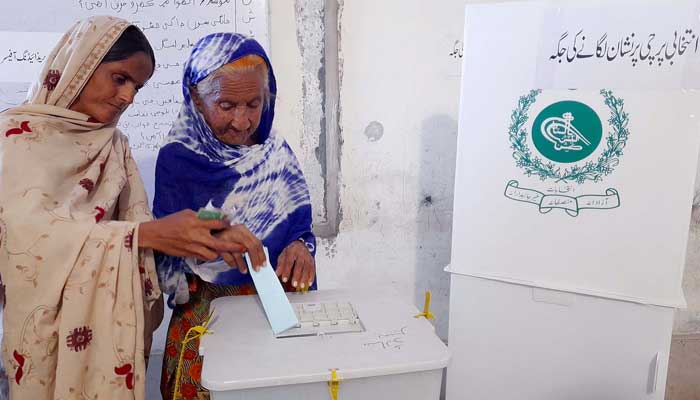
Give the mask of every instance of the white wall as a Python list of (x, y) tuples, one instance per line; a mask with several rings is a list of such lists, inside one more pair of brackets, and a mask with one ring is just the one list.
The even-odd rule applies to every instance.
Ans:
[(385, 0), (379, 2), (367, 0), (350, 0), (342, 5), (340, 21), (341, 83), (341, 213), (340, 234), (334, 239), (324, 241), (317, 256), (321, 287), (392, 285), (415, 297), (416, 305), (422, 304), (423, 290), (431, 288), (440, 336), (447, 337), (448, 276), (442, 269), (449, 263), (453, 182), (461, 60), (448, 56), (456, 39), (460, 39), (462, 28), (459, 15), (463, 13), (462, 1), (440, 1), (440, 7), (432, 6), (434, 2)]

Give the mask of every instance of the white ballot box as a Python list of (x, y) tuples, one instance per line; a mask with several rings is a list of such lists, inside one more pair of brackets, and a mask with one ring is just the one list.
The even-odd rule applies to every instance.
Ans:
[[(306, 325), (297, 336), (277, 337), (273, 335), (257, 295), (219, 298), (212, 302), (213, 317), (209, 328), (213, 333), (202, 338), (200, 352), (204, 358), (201, 384), (209, 390), (213, 400), (260, 400), (333, 399), (331, 389), (336, 386), (339, 400), (427, 400), (439, 398), (443, 371), (449, 360), (448, 348), (437, 336), (431, 323), (422, 317), (415, 317), (419, 312), (412, 303), (396, 296), (357, 294), (341, 291), (316, 291), (302, 295), (287, 294), (295, 309), (301, 312), (300, 322)], [(352, 322), (346, 316), (349, 309), (360, 319)], [(347, 330), (337, 325), (347, 325)], [(334, 384), (333, 370), (337, 378)]]

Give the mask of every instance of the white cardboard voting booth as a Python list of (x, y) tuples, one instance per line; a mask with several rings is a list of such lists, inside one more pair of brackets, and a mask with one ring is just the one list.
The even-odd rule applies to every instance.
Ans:
[(461, 275), (453, 275), (451, 283), (452, 306), (458, 304), (459, 309), (450, 313), (449, 347), (452, 357), (447, 373), (447, 400), (473, 399), (568, 400), (638, 400), (663, 399), (665, 388), (674, 312), (672, 308), (637, 304), (570, 293), (559, 292)]
[(209, 389), (213, 400), (331, 399), (328, 384), (335, 368), (339, 382), (339, 400), (426, 400), (439, 398), (443, 371), (449, 359), (447, 348), (437, 336), (431, 323), (424, 318), (414, 318), (420, 312), (409, 302), (396, 297), (336, 291), (316, 291), (302, 295), (288, 294), (292, 303), (347, 301), (353, 305), (364, 327), (364, 332), (281, 338), (274, 338), (258, 296), (236, 296), (216, 299), (211, 305), (214, 315), (210, 328), (213, 334), (203, 336), (199, 350), (203, 357), (202, 385)]
[(513, 2), (467, 6), (454, 209), (449, 344), (454, 356), (447, 378), (447, 400), (482, 398), (550, 399), (663, 399), (674, 307), (686, 305), (681, 288), (700, 136), (698, 121), (700, 76), (700, 1), (605, 1)]

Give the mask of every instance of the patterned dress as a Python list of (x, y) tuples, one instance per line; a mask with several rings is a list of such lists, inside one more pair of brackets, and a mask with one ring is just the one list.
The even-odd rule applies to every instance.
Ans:
[(151, 220), (146, 194), (126, 137), (113, 124), (102, 124), (83, 114), (68, 109), (112, 45), (130, 24), (118, 18), (94, 17), (77, 23), (62, 39), (47, 59), (39, 80), (32, 86), (26, 104), (0, 113), (0, 270), (6, 290), (2, 355), (10, 380), (10, 397), (16, 399), (61, 399), (84, 398), (145, 399), (145, 354), (149, 334), (148, 313), (161, 297), (151, 251), (138, 251), (138, 224)]

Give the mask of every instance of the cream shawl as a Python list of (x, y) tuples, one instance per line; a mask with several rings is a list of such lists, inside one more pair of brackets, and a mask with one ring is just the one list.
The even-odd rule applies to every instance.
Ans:
[(96, 123), (88, 116), (68, 109), (112, 45), (130, 24), (118, 18), (96, 17), (79, 22), (68, 31), (47, 59), (39, 80), (32, 86), (26, 104), (0, 113), (0, 272), (6, 290), (2, 354), (10, 381), (10, 396), (15, 399), (145, 399), (144, 337), (145, 315), (160, 295), (151, 252), (138, 250), (138, 223), (151, 220), (146, 194), (126, 138), (115, 126)]

